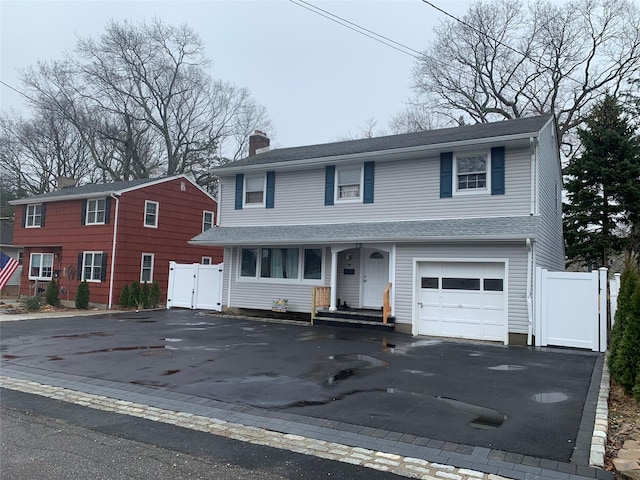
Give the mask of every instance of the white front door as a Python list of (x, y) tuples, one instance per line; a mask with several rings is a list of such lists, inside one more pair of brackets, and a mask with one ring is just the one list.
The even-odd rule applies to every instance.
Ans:
[(389, 277), (389, 260), (387, 252), (375, 250), (363, 249), (362, 256), (363, 254), (363, 295), (362, 306), (368, 308), (381, 308), (383, 304), (383, 292), (387, 285)]
[(506, 289), (505, 263), (445, 262), (425, 262), (419, 264), (417, 281), (418, 297), (418, 334), (475, 339), (503, 341), (505, 337), (506, 323), (505, 293)]

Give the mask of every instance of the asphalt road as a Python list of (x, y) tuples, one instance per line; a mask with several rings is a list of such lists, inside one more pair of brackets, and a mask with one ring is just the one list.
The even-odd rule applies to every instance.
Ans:
[(275, 410), (451, 442), (484, 447), (566, 462), (571, 458), (596, 357), (596, 353), (562, 350), (539, 350), (482, 343), (452, 342), (360, 330), (294, 325), (225, 317), (184, 310), (173, 310), (91, 317), (0, 323), (2, 364), (27, 366), (44, 371), (54, 371), (174, 391), (260, 409)]

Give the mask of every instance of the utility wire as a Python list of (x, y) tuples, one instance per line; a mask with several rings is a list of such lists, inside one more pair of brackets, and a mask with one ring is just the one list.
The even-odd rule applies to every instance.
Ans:
[(304, 0), (289, 0), (290, 2), (352, 30), (376, 41), (399, 51), (418, 60), (423, 59), (425, 55), (421, 52), (401, 43), (384, 36), (321, 8), (314, 5)]

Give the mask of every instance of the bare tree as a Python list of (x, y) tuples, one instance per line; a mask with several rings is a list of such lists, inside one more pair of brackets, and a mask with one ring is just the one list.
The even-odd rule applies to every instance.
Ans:
[[(474, 2), (461, 22), (451, 18), (445, 21), (436, 29), (437, 38), (416, 64), (413, 75), (414, 86), (426, 106), (436, 115), (455, 121), (462, 115), (472, 122), (485, 122), (553, 112), (557, 115), (561, 139), (583, 121), (593, 104), (607, 92), (616, 95), (640, 66), (640, 14), (637, 6), (631, 0), (571, 0), (558, 5), (547, 2), (532, 2), (527, 6), (520, 0), (493, 0)], [(572, 146), (565, 142), (566, 154), (573, 154)]]

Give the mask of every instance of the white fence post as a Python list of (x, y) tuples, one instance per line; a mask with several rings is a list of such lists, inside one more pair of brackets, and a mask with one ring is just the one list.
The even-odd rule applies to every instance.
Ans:
[(606, 352), (608, 340), (607, 336), (608, 316), (607, 306), (608, 306), (607, 288), (608, 284), (608, 274), (607, 276), (608, 269), (602, 266), (599, 270), (599, 323), (600, 329), (599, 340), (600, 352)]
[(613, 327), (615, 320), (615, 316), (617, 309), (618, 296), (619, 294), (621, 279), (621, 273), (615, 273), (614, 278), (610, 282), (610, 297), (611, 319), (611, 327)]
[(546, 346), (546, 342), (542, 341), (544, 340), (542, 329), (543, 323), (543, 314), (542, 310), (544, 289), (543, 288), (543, 269), (540, 267), (536, 267), (535, 274), (535, 305), (534, 312), (535, 323), (534, 327), (535, 335), (535, 346)]

